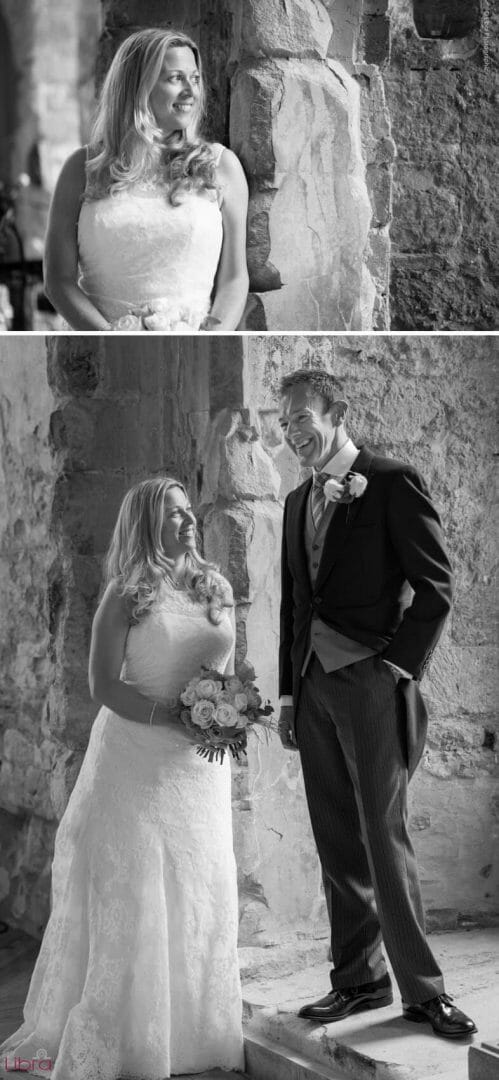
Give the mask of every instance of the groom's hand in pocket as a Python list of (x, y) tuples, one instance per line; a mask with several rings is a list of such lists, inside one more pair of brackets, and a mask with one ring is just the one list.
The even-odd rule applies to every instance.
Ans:
[(298, 750), (298, 746), (293, 734), (294, 706), (281, 706), (278, 724), (278, 730), (282, 745), (287, 749), (294, 750)]

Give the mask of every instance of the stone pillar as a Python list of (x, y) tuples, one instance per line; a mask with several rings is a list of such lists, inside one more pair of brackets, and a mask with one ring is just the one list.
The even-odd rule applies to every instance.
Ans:
[[(389, 175), (393, 152), (387, 115), (374, 63), (356, 70), (352, 57), (363, 32), (359, 1), (343, 0), (330, 12), (331, 5), (313, 0), (296, 0), (284, 6), (276, 0), (211, 0), (207, 3), (166, 0), (103, 0), (105, 30), (101, 44), (99, 67), (101, 75), (119, 41), (141, 25), (179, 25), (194, 34), (206, 59), (211, 108), (208, 133), (233, 148), (244, 166), (250, 185), (247, 252), (252, 294), (245, 321), (247, 329), (365, 329), (386, 327), (388, 318), (388, 223), (390, 215)], [(381, 168), (383, 184), (374, 175)], [(372, 78), (375, 91), (365, 89)]]
[(0, 593), (2, 597), (0, 620), (0, 732), (2, 739), (0, 782), (0, 913), (36, 935), (40, 934), (47, 918), (51, 859), (56, 820), (50, 797), (50, 779), (58, 748), (45, 729), (48, 695), (54, 669), (50, 635), (51, 615), (47, 585), (56, 549), (50, 531), (51, 509), (57, 472), (50, 448), (50, 417), (54, 402), (46, 375), (45, 343), (42, 337), (12, 338), (4, 334), (0, 343)]
[[(279, 617), (280, 550), (282, 507), (278, 499), (282, 479), (261, 439), (261, 421), (250, 396), (243, 391), (241, 408), (224, 409), (215, 416), (205, 448), (204, 485), (201, 493), (205, 547), (208, 556), (220, 564), (233, 586), (237, 604), (238, 643), (236, 661), (239, 670), (254, 674), (260, 691), (277, 706), (277, 636)], [(296, 755), (285, 755), (276, 734), (269, 738), (250, 736), (247, 762), (234, 769), (234, 837), (239, 876), (240, 920), (240, 945), (261, 947), (294, 935), (298, 927), (312, 939), (318, 930), (322, 935), (325, 919), (318, 866), (304, 804), (301, 776)], [(245, 349), (245, 379), (252, 364)]]

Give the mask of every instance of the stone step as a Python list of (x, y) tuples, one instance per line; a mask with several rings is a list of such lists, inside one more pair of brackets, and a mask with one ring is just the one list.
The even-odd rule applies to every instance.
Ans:
[(499, 1042), (490, 1043), (486, 1042), (476, 1047), (471, 1047), (469, 1053), (469, 1080), (499, 1080)]
[[(479, 1034), (468, 1040), (450, 1040), (435, 1036), (429, 1024), (412, 1024), (403, 1018), (400, 997), (395, 987), (393, 1005), (374, 1011), (358, 1012), (340, 1022), (324, 1025), (300, 1019), (297, 1015), (300, 1006), (323, 995), (329, 984), (329, 963), (312, 964), (309, 968), (297, 964), (294, 973), (272, 978), (266, 976), (248, 980), (244, 986), (246, 1040), (262, 1040), (280, 1055), (289, 1056), (290, 1064), (297, 1055), (305, 1060), (309, 1069), (332, 1070), (332, 1076), (352, 1080), (468, 1080), (468, 1056), (478, 1071), (476, 1048), (483, 1042), (495, 1045), (494, 1039), (497, 1035), (497, 987), (499, 983), (499, 929), (432, 935), (431, 944), (446, 975), (446, 982), (459, 1007), (475, 1019)], [(281, 1080), (282, 1072), (271, 1073), (268, 1063), (262, 1080)], [(266, 971), (272, 956), (268, 952), (265, 958)], [(484, 1059), (484, 1069), (495, 1063)], [(477, 1071), (475, 1080), (482, 1080), (481, 1073)], [(251, 1055), (248, 1070), (251, 1076)]]
[(250, 1080), (344, 1080), (345, 1073), (332, 1070), (282, 1045), (273, 1044), (262, 1036), (254, 1034), (245, 1036), (246, 1072)]

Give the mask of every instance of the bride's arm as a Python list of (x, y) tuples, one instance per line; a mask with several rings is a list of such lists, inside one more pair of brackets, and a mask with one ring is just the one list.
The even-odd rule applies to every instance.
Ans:
[(92, 699), (127, 720), (148, 724), (154, 704), (153, 724), (172, 727), (179, 735), (188, 734), (179, 723), (171, 718), (171, 711), (159, 703), (155, 703), (131, 686), (120, 679), (120, 675), (124, 657), (126, 641), (130, 626), (130, 617), (126, 600), (118, 594), (115, 583), (111, 583), (105, 591), (94, 618), (92, 630), (89, 664), (89, 683)]
[(243, 314), (247, 298), (249, 282), (246, 261), (246, 230), (248, 203), (248, 186), (239, 160), (232, 151), (225, 149), (217, 169), (217, 177), (223, 190), (222, 216), (223, 228), (223, 244), (215, 281), (215, 293), (210, 315), (219, 321), (215, 327), (216, 330), (233, 330), (237, 328)]
[(235, 607), (232, 605), (229, 617), (233, 631), (234, 639), (233, 647), (225, 668), (224, 673), (227, 676), (232, 676), (235, 672), (235, 660), (236, 638), (236, 630)]
[(74, 330), (105, 330), (110, 328), (110, 324), (78, 286), (78, 255), (77, 230), (82, 196), (85, 185), (85, 148), (73, 153), (65, 162), (55, 188), (50, 208), (44, 255), (44, 281), (46, 293), (56, 309)]

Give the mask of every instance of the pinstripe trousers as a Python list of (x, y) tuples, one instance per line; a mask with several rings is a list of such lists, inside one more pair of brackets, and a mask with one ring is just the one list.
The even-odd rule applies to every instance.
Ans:
[(407, 827), (407, 768), (404, 733), (405, 709), (392, 672), (378, 655), (326, 674), (315, 654), (302, 680), (296, 716), (296, 736), (300, 754), (311, 823), (321, 863), (330, 922), (333, 969), (330, 975), (333, 989), (356, 987), (382, 977), (387, 972), (382, 947), (383, 940), (404, 1002), (418, 1004), (444, 992), (443, 976), (426, 940), (422, 899), (415, 856)]

